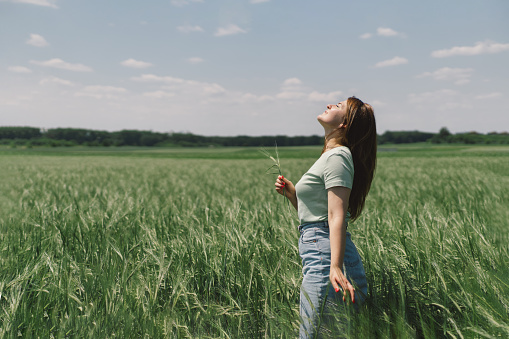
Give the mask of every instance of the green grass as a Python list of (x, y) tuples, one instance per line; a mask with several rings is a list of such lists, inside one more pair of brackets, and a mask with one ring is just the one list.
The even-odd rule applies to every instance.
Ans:
[[(90, 148), (42, 149), (0, 149), (0, 337), (143, 337), (283, 337), (294, 337), (298, 327), (298, 305), (301, 269), (297, 246), (298, 232), (296, 215), (273, 189), (276, 175), (264, 174), (273, 163), (255, 149), (110, 149)], [(509, 211), (509, 154), (507, 146), (484, 147), (414, 145), (410, 146), (388, 146), (392, 151), (379, 153), (377, 173), (363, 214), (349, 229), (363, 259), (368, 276), (369, 299), (346, 333), (350, 337), (509, 337)], [(320, 154), (320, 147), (294, 148), (279, 147), (283, 175), (296, 182)]]
[[(71, 147), (39, 147), (30, 149), (26, 148), (12, 148), (0, 146), (0, 155), (24, 155), (59, 156), (102, 156), (160, 158), (189, 159), (266, 159), (266, 156), (262, 154), (260, 147), (210, 147), (174, 148), (152, 147), (85, 147), (81, 146)], [(286, 158), (301, 158), (314, 157), (320, 154), (322, 148), (319, 146), (303, 146), (301, 147), (285, 147), (283, 151)]]

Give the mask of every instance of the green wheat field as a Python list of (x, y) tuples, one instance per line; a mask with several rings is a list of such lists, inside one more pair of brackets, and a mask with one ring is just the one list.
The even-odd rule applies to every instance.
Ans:
[[(298, 250), (297, 215), (274, 189), (275, 174), (266, 171), (273, 163), (255, 148), (182, 149), (126, 148), (71, 148), (23, 149), (0, 148), (0, 337), (186, 338), (295, 338), (298, 331), (301, 266)], [(348, 227), (364, 261), (369, 285), (368, 300), (358, 314), (352, 313), (343, 336), (353, 338), (509, 338), (509, 146), (447, 146), (413, 145), (381, 148), (375, 178), (362, 216)], [(283, 174), (295, 183), (319, 156), (320, 147), (278, 148)]]

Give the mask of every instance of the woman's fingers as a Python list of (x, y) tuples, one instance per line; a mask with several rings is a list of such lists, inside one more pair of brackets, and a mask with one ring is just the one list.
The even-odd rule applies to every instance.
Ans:
[(344, 276), (340, 277), (336, 275), (330, 279), (333, 287), (337, 294), (341, 288), (342, 292), (343, 290), (343, 301), (346, 301), (347, 295), (348, 292), (352, 301), (352, 303), (355, 303), (355, 290), (353, 286)]
[(351, 284), (347, 281), (346, 285), (343, 289), (343, 301), (346, 301), (347, 293), (350, 293), (350, 297), (352, 301), (352, 303), (355, 303), (355, 290)]
[(281, 189), (285, 188), (286, 184), (284, 181), (284, 177), (282, 176), (278, 176), (278, 177), (275, 184), (276, 188), (277, 189)]
[(283, 191), (285, 187), (285, 186), (278, 182), (276, 182), (275, 184), (276, 188), (275, 186), (276, 191), (280, 194), (281, 194), (285, 193)]
[(276, 191), (280, 194), (285, 196), (289, 199), (291, 199), (295, 197), (296, 192), (292, 182), (281, 175), (279, 175), (275, 183)]
[(352, 302), (353, 303), (355, 303), (355, 291), (353, 287), (350, 283), (348, 283), (349, 287), (348, 285), (348, 290), (349, 290)]
[(330, 280), (335, 291), (337, 293), (341, 290), (345, 291), (344, 290), (344, 286), (343, 288), (344, 283), (341, 278), (337, 273), (338, 272), (333, 272), (333, 273), (330, 278)]
[(347, 286), (343, 287), (343, 301), (346, 301), (346, 296), (347, 298), (348, 293), (350, 293), (350, 298), (355, 305), (355, 290), (348, 280), (347, 281), (347, 282), (345, 285)]
[(331, 279), (331, 282), (332, 286), (337, 294), (338, 291), (339, 292), (340, 287), (336, 280), (337, 279)]
[(284, 177), (285, 176), (280, 176), (282, 175), (278, 176), (277, 182), (281, 184), (284, 187), (286, 183)]

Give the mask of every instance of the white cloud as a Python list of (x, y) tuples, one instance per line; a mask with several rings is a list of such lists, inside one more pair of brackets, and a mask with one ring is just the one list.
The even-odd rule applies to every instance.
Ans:
[(208, 95), (212, 95), (217, 94), (226, 93), (226, 89), (225, 89), (221, 86), (219, 84), (213, 83), (202, 83), (200, 84), (202, 88), (204, 93)]
[(204, 95), (215, 95), (225, 93), (227, 92), (223, 87), (216, 83), (210, 83), (197, 81), (193, 80), (189, 80), (168, 76), (159, 76), (152, 74), (144, 74), (139, 77), (134, 77), (130, 79), (138, 82), (145, 82), (162, 83), (166, 85), (162, 88), (165, 90), (169, 90), (173, 92), (189, 92), (196, 93)]
[(43, 36), (36, 34), (30, 34), (30, 39), (27, 40), (26, 43), (33, 46), (40, 47), (44, 47), (49, 45), (48, 43)]
[(436, 80), (451, 81), (458, 85), (466, 84), (470, 82), (470, 78), (474, 70), (471, 68), (453, 68), (445, 67), (437, 70), (433, 72), (426, 72), (421, 74), (417, 76), (419, 78), (430, 77)]
[(152, 92), (147, 92), (143, 93), (143, 96), (151, 98), (158, 98), (156, 99), (165, 98), (174, 97), (176, 94), (172, 92), (168, 92), (160, 90)]
[(101, 99), (105, 98), (107, 99), (118, 98), (118, 96), (127, 92), (126, 88), (110, 86), (97, 85), (92, 86), (86, 86), (82, 91), (75, 93), (75, 96), (92, 97), (92, 98)]
[(121, 66), (122, 65), (126, 67), (141, 69), (146, 68), (153, 66), (151, 63), (142, 61), (138, 61), (134, 59), (131, 58), (121, 62)]
[[(404, 37), (406, 36), (404, 33), (398, 32), (393, 29), (386, 27), (378, 27), (377, 30), (376, 35), (386, 37), (394, 37), (398, 36), (400, 37)], [(367, 32), (359, 36), (359, 38), (364, 39), (368, 39), (374, 36), (373, 35), (372, 33)]]
[(377, 35), (382, 36), (388, 37), (395, 36), (404, 36), (404, 34), (398, 32), (390, 28), (384, 27), (380, 27), (378, 28), (377, 29)]
[(282, 83), (280, 92), (276, 94), (276, 98), (281, 99), (287, 100), (291, 100), (302, 99), (308, 96), (308, 90), (301, 84), (303, 84), (301, 80), (295, 77), (293, 78), (288, 78)]
[(307, 96), (308, 95), (304, 92), (300, 91), (282, 91), (275, 96), (279, 99), (290, 100), (294, 100), (303, 98)]
[(408, 102), (416, 106), (416, 108), (423, 109), (427, 109), (437, 111), (454, 111), (460, 109), (471, 109), (473, 106), (470, 98), (455, 90), (445, 89), (435, 91), (419, 93), (412, 93), (408, 95)]
[(387, 105), (387, 103), (383, 101), (379, 100), (374, 100), (372, 103), (373, 108), (376, 109), (378, 107), (382, 107)]
[(140, 76), (131, 78), (132, 81), (148, 84), (160, 84), (160, 87), (152, 91), (144, 91), (143, 97), (161, 100), (170, 99), (173, 104), (191, 108), (199, 103), (201, 105), (216, 104), (224, 108), (225, 103), (231, 104), (234, 103), (260, 103), (273, 101), (276, 96), (266, 95), (258, 95), (238, 90), (230, 90), (225, 88), (219, 84), (179, 78), (168, 76), (162, 76), (151, 74), (144, 74)]
[(203, 28), (197, 25), (181, 25), (183, 26), (178, 26), (177, 29), (180, 32), (185, 33), (198, 32), (202, 32), (204, 31)]
[(53, 84), (55, 84), (67, 86), (74, 86), (74, 84), (70, 81), (56, 77), (50, 77), (42, 79), (39, 83), (40, 85)]
[(247, 33), (245, 30), (234, 24), (230, 24), (229, 26), (223, 27), (218, 28), (214, 34), (214, 35), (218, 37), (232, 35), (243, 33)]
[(92, 86), (87, 86), (84, 88), (84, 92), (85, 91), (93, 93), (124, 93), (128, 91), (124, 88), (120, 87), (108, 86), (99, 85), (96, 85)]
[(271, 0), (250, 0), (250, 3), (255, 4), (268, 2)]
[(11, 66), (7, 68), (8, 71), (16, 73), (32, 73), (32, 72), (29, 68), (21, 66)]
[(170, 3), (175, 6), (180, 7), (182, 7), (194, 2), (195, 3), (201, 3), (204, 1), (202, 0), (171, 0)]
[(203, 59), (199, 57), (191, 57), (187, 59), (188, 62), (192, 64), (196, 64), (204, 62), (204, 59)]
[(242, 103), (249, 102), (265, 102), (274, 101), (274, 97), (269, 95), (257, 95), (250, 93), (240, 93), (233, 99), (237, 99), (237, 101)]
[(509, 44), (498, 43), (491, 41), (485, 41), (483, 42), (478, 42), (473, 46), (456, 46), (449, 49), (445, 49), (433, 51), (431, 54), (432, 57), (439, 58), (462, 55), (460, 56), (467, 56), (485, 54), (489, 54), (498, 53), (504, 51), (509, 50)]
[(339, 102), (340, 97), (343, 93), (340, 91), (335, 91), (327, 93), (321, 93), (316, 91), (312, 91), (308, 96), (308, 100), (310, 101), (319, 102), (330, 103), (334, 103)]
[(432, 106), (436, 100), (447, 99), (451, 99), (461, 93), (455, 90), (445, 89), (435, 91), (419, 93), (418, 94), (414, 93), (409, 94), (408, 97), (410, 103), (419, 103), (430, 102)]
[(405, 58), (396, 56), (397, 57), (395, 57), (391, 59), (379, 62), (375, 64), (375, 67), (379, 68), (382, 67), (394, 66), (398, 65), (407, 64), (408, 62), (409, 61)]
[(30, 63), (46, 67), (50, 67), (67, 70), (81, 72), (91, 72), (94, 70), (93, 69), (89, 67), (82, 64), (74, 64), (68, 63), (59, 58), (56, 58), (45, 61), (39, 61), (31, 60)]
[(287, 79), (283, 82), (283, 86), (290, 86), (301, 85), (302, 83), (303, 82), (299, 79), (294, 77), (295, 78), (291, 78)]
[(326, 93), (322, 93), (318, 91), (314, 90), (308, 86), (305, 86), (299, 78), (294, 77), (284, 80), (281, 86), (280, 92), (276, 94), (275, 98), (280, 99), (291, 101), (302, 100), (310, 102), (319, 102), (324, 103), (339, 102), (340, 97), (343, 93), (340, 91), (333, 91)]
[(169, 76), (159, 76), (152, 74), (144, 74), (139, 77), (135, 77), (131, 78), (131, 80), (139, 82), (157, 82), (171, 84), (180, 84), (187, 80), (182, 79)]
[(34, 97), (33, 93), (29, 93), (25, 94), (19, 94), (11, 95), (7, 96), (7, 95), (0, 96), (0, 106), (25, 107), (29, 104), (34, 101)]
[(478, 95), (474, 98), (480, 100), (487, 99), (491, 99), (496, 98), (501, 96), (503, 95), (499, 92), (493, 92), (493, 93)]
[(56, 5), (56, 0), (11, 0), (11, 2), (16, 3), (23, 3), (30, 4), (47, 7), (56, 8), (54, 9), (58, 8)]

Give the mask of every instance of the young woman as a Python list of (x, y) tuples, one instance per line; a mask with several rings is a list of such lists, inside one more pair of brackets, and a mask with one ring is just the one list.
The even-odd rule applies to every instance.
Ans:
[[(347, 230), (348, 222), (357, 219), (361, 212), (372, 181), (376, 164), (376, 153), (377, 149), (375, 117), (371, 106), (354, 97), (334, 105), (328, 105), (327, 110), (316, 118), (324, 128), (325, 136), (324, 148), (321, 156), (295, 186), (286, 178), (279, 176), (275, 184), (277, 192), (286, 196), (297, 210), (300, 221), (299, 251), (303, 264), (303, 280), (301, 290), (300, 313), (301, 317), (300, 338), (315, 338), (325, 321), (323, 315), (345, 311), (342, 307), (349, 297), (354, 305), (359, 305), (364, 301), (367, 291), (367, 282), (362, 262)], [(332, 318), (338, 318), (336, 313)]]

